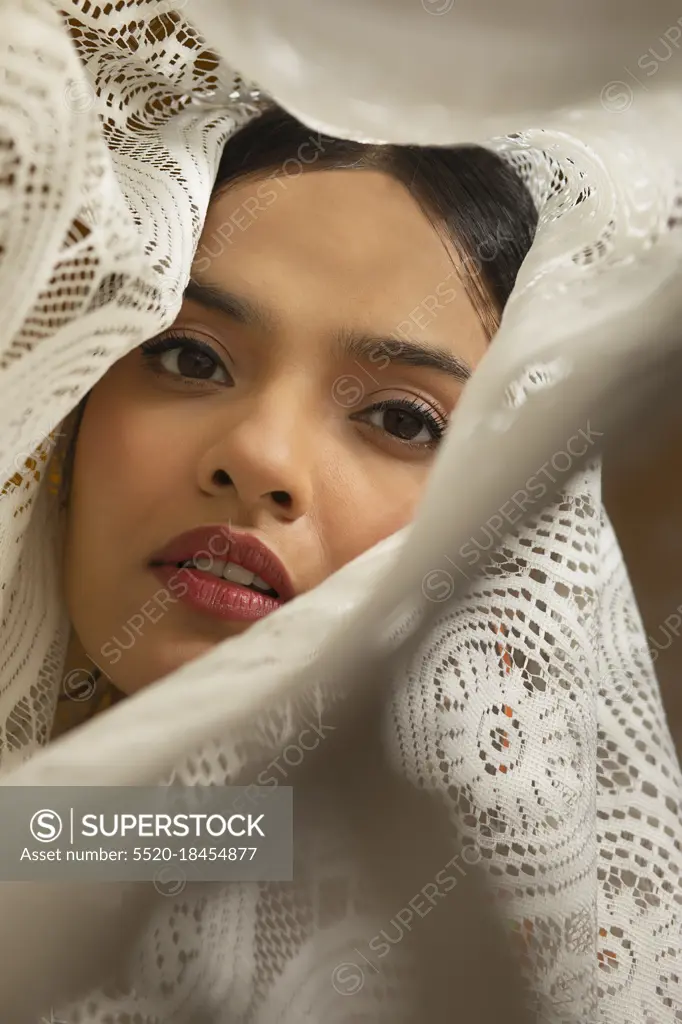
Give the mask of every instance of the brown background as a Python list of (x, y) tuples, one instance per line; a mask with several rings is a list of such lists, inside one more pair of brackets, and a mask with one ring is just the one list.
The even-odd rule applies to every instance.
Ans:
[[(651, 647), (659, 650), (656, 666), (671, 729), (677, 745), (678, 755), (682, 755), (682, 690), (679, 667), (682, 656), (682, 627), (670, 621), (666, 631), (673, 637), (671, 644), (663, 628), (665, 621), (676, 614), (682, 616), (682, 552), (682, 475), (680, 471), (680, 453), (682, 449), (682, 408), (657, 413), (653, 412), (644, 427), (637, 430), (615, 450), (609, 450), (604, 460), (604, 501), (624, 554)], [(680, 630), (680, 637), (674, 635), (675, 627)]]

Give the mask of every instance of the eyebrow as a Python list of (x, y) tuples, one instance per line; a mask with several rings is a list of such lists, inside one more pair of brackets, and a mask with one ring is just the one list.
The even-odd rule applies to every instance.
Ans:
[[(341, 355), (372, 364), (379, 356), (399, 365), (432, 369), (450, 376), (465, 384), (472, 376), (472, 369), (466, 361), (442, 347), (403, 337), (380, 336), (344, 330), (337, 334), (337, 345)], [(190, 279), (183, 297), (201, 305), (205, 308), (214, 310), (243, 325), (271, 329), (276, 322), (276, 317), (265, 307), (216, 286)], [(384, 369), (385, 364), (377, 367), (377, 371)]]
[[(412, 339), (389, 336), (376, 336), (343, 331), (338, 337), (339, 348), (343, 354), (364, 362), (376, 362), (377, 356), (385, 358), (394, 364), (432, 369), (453, 377), (462, 383), (466, 383), (472, 376), (472, 369), (467, 362), (444, 348)], [(381, 366), (377, 366), (377, 372), (385, 367), (385, 363)]]
[(196, 302), (205, 308), (217, 311), (246, 326), (256, 326), (266, 329), (273, 327), (275, 319), (268, 309), (259, 304), (238, 296), (219, 287), (205, 283), (200, 283), (191, 277), (184, 292), (184, 298)]

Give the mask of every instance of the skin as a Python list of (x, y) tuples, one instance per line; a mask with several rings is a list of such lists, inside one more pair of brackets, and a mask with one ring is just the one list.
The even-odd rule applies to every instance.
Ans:
[[(250, 625), (217, 619), (178, 600), (146, 622), (129, 650), (125, 627), (161, 586), (149, 568), (150, 556), (173, 538), (197, 526), (225, 523), (259, 538), (284, 562), (298, 594), (308, 591), (346, 563), (412, 520), (438, 449), (422, 416), (370, 411), (376, 401), (415, 399), (446, 426), (464, 388), (464, 380), (438, 368), (400, 364), (393, 349), (371, 344), (363, 354), (345, 351), (338, 338), (353, 334), (407, 339), (457, 358), (473, 372), (490, 340), (458, 277), (455, 254), (403, 186), (382, 172), (371, 170), (314, 171), (280, 181), (276, 201), (249, 218), (242, 215), (260, 184), (256, 179), (235, 183), (212, 200), (191, 279), (237, 295), (259, 309), (264, 317), (246, 324), (187, 295), (173, 328), (209, 344), (217, 356), (213, 380), (183, 378), (172, 371), (196, 367), (196, 358), (174, 352), (157, 355), (153, 363), (137, 348), (114, 365), (90, 393), (78, 435), (66, 523), (65, 592), (74, 634), (72, 649), (90, 656), (120, 690), (131, 694)], [(394, 435), (406, 425), (414, 443), (408, 445)], [(226, 241), (226, 223), (244, 225)], [(234, 382), (224, 381), (221, 361)]]

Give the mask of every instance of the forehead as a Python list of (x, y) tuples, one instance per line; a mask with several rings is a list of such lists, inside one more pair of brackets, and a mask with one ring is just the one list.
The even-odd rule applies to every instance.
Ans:
[[(337, 169), (238, 181), (212, 200), (196, 257), (203, 264), (202, 277), (273, 309), (280, 323), (296, 322), (319, 330), (362, 329), (391, 333), (424, 303), (433, 310), (427, 328), (421, 316), (411, 333), (437, 338), (440, 343), (456, 330), (461, 341), (470, 335), (480, 342), (481, 322), (457, 276), (457, 258), (453, 248), (402, 184), (381, 171)], [(445, 293), (451, 295), (448, 302), (427, 301)]]

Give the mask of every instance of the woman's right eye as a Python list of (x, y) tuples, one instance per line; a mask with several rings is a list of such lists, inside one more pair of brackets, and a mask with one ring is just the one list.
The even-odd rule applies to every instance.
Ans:
[(232, 384), (232, 379), (223, 362), (212, 347), (206, 343), (190, 337), (168, 336), (143, 343), (140, 347), (144, 357), (156, 370), (181, 378), (223, 384)]

